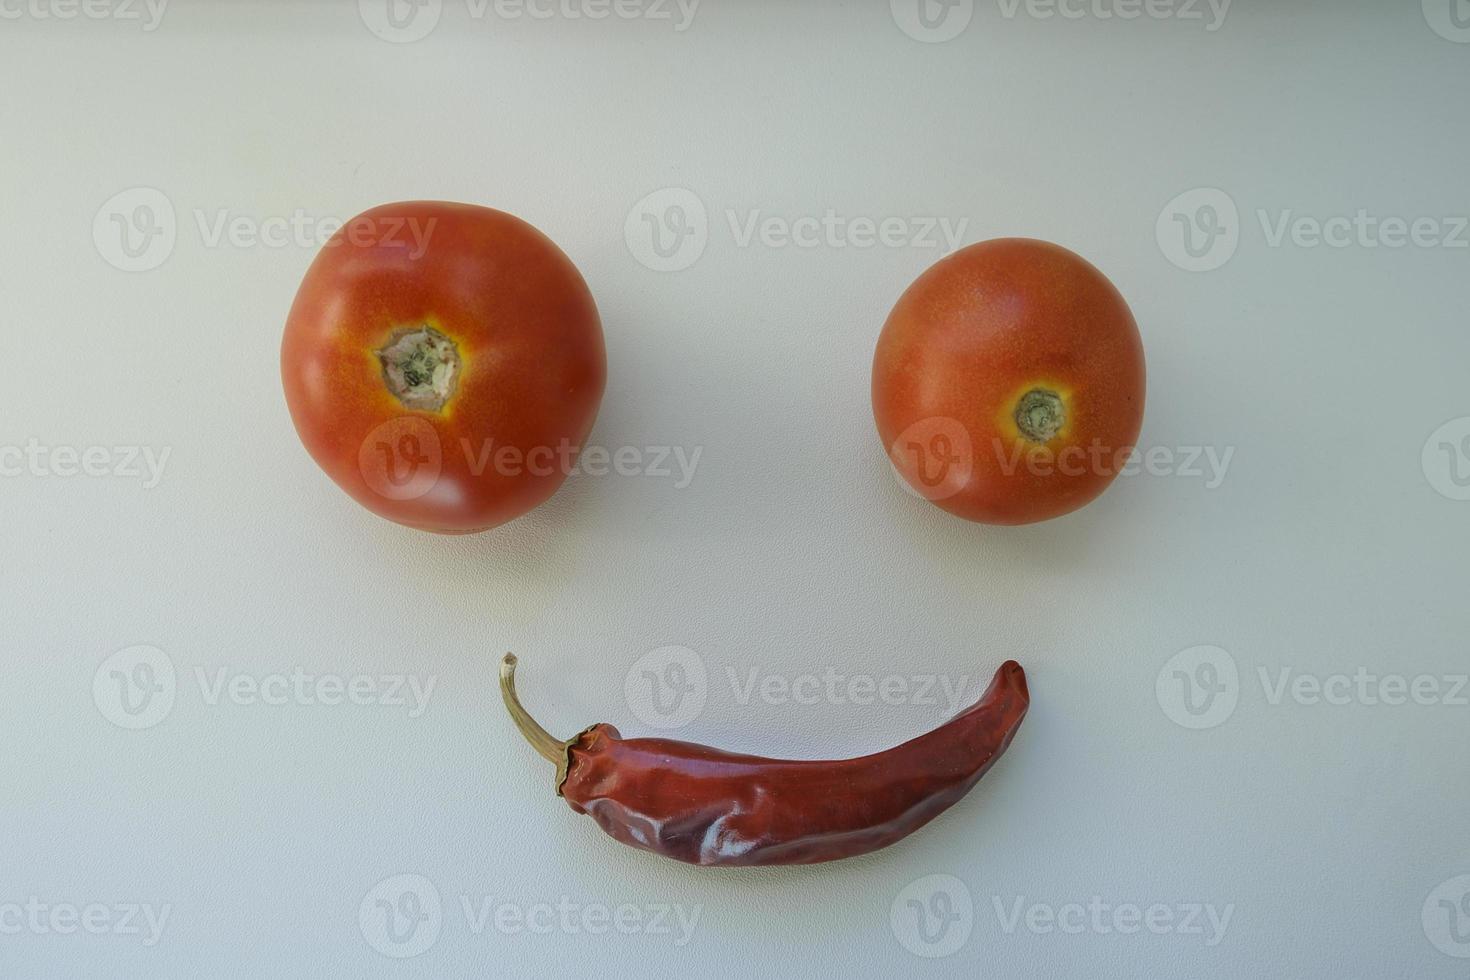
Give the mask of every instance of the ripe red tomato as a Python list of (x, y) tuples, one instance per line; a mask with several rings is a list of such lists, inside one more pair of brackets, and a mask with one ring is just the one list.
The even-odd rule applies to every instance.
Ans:
[(883, 327), (873, 361), (872, 398), (877, 427), (895, 469), (914, 491), (950, 512), (970, 520), (995, 524), (1023, 524), (1052, 518), (1079, 508), (1100, 494), (1128, 461), (1141, 427), (1145, 388), (1144, 354), (1134, 318), (1117, 290), (1092, 264), (1058, 245), (1030, 239), (999, 239), (968, 246), (931, 266), (902, 295)]
[(336, 483), (370, 511), (407, 526), (443, 533), (476, 533), (517, 517), (549, 498), (563, 482), (595, 420), (606, 379), (604, 342), (594, 300), (575, 266), (546, 236), (514, 216), (484, 207), (442, 202), (384, 204), (352, 219), (329, 240), (308, 270), (287, 319), (281, 351), (282, 378), (293, 423), (311, 456)]

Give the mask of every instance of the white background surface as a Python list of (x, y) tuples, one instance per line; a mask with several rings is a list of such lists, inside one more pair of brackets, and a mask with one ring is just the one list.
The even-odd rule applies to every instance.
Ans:
[[(684, 31), (671, 19), (478, 16), (454, 0), (423, 40), (395, 44), (373, 35), (353, 4), (173, 4), (159, 21), (44, 17), (69, 8), (40, 0), (0, 19), (0, 314), (7, 352), (0, 445), (168, 451), (161, 479), (13, 471), (0, 482), (3, 789), (0, 837), (0, 974), (19, 977), (481, 975), (1466, 976), (1470, 946), (1446, 931), (1470, 869), (1467, 707), (1442, 697), (1466, 668), (1469, 509), (1453, 477), (1470, 472), (1465, 422), (1425, 445), (1440, 425), (1470, 415), (1467, 273), (1465, 171), (1470, 47), (1436, 4), (1236, 3), (1214, 31), (1204, 17), (1051, 18), (985, 1), (956, 38), (935, 44), (906, 35), (886, 4), (702, 3)], [(593, 442), (702, 450), (694, 479), (581, 476), (530, 517), (466, 540), (418, 534), (371, 517), (320, 474), (294, 437), (277, 380), (279, 329), (315, 245), (210, 241), (218, 218), (323, 220), (411, 197), (472, 201), (518, 213), (553, 237), (583, 270), (603, 316), (611, 376)], [(1222, 482), (1185, 474), (1126, 477), (1084, 511), (1044, 525), (1000, 530), (961, 523), (898, 488), (869, 418), (869, 358), (886, 310), (943, 248), (741, 245), (731, 220), (843, 216), (964, 221), (964, 242), (1014, 233), (1056, 240), (1088, 256), (1115, 281), (1136, 312), (1149, 360), (1144, 446), (1234, 451)], [(880, 853), (824, 867), (730, 871), (690, 868), (617, 846), (552, 795), (549, 768), (520, 741), (495, 698), (493, 665), (504, 649), (522, 654), (525, 700), (559, 734), (602, 720), (649, 734), (623, 690), (640, 656), (676, 643), (707, 666), (705, 707), (678, 736), (767, 755), (830, 757), (880, 750), (948, 717), (946, 703), (742, 703), (730, 677), (939, 677), (973, 695), (1006, 656), (1028, 667), (1035, 704), (1012, 750), (966, 800), (914, 837)], [(433, 679), (427, 706), (242, 703), (214, 684), (304, 674)], [(686, 269), (657, 273), (637, 260), (640, 199), (668, 187), (689, 189), (706, 209), (707, 248)], [(1357, 215), (1430, 219), (1460, 247), (1271, 244), (1279, 220)], [(1283, 672), (1442, 678), (1438, 704), (1311, 704), (1273, 691)], [(1239, 672), (1219, 725), (1186, 729), (1171, 657), (1206, 643), (1224, 649)], [(177, 676), (139, 730), (121, 728), (112, 654), (140, 643), (158, 648)], [(113, 196), (142, 186), (166, 197), (176, 235), (124, 271)], [(37, 905), (169, 908), (161, 936), (63, 934)], [(394, 947), (375, 901), (422, 874), (442, 900), (436, 927)], [(1112, 931), (1112, 907), (1229, 908), (1224, 935)], [(1207, 221), (1193, 188), (1219, 188), (1239, 211), (1200, 272), (1187, 271), (1175, 216)], [(587, 934), (578, 915), (667, 906), (671, 933)], [(1008, 924), (1017, 903), (1057, 912), (1095, 899), (1109, 910), (1074, 933)], [(917, 936), (908, 898), (935, 905), (934, 873), (959, 917), (934, 945)], [(545, 934), (465, 917), (485, 904), (509, 917), (570, 904)]]

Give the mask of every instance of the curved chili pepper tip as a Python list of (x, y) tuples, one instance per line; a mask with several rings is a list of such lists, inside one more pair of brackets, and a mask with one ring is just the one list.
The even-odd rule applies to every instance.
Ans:
[(1014, 660), (1008, 660), (1001, 665), (999, 672), (1010, 685), (1016, 688), (1029, 705), (1029, 692), (1025, 672), (1019, 663)]

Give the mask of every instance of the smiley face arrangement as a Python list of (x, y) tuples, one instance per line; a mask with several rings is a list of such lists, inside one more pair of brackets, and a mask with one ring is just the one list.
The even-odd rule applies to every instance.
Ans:
[[(553, 495), (595, 420), (606, 377), (603, 337), (593, 298), (575, 267), (549, 239), (513, 215), (467, 204), (418, 202), (383, 206), (361, 214), (335, 235), (307, 271), (287, 321), (280, 362), (291, 417), (311, 457), (353, 498), (383, 518), (442, 534), (478, 532), (514, 519)], [(933, 265), (904, 292), (881, 331), (873, 363), (871, 404), (894, 470), (921, 496), (970, 521), (1016, 525), (1067, 514), (1100, 495), (1117, 473), (1105, 462), (1131, 450), (1141, 428), (1144, 393), (1144, 353), (1133, 317), (1116, 289), (1095, 267), (1060, 246), (1028, 239), (1002, 239), (969, 246)], [(556, 767), (555, 792), (620, 843), (696, 865), (781, 865), (831, 861), (885, 848), (928, 823), (968, 793), (1010, 745), (1030, 704), (1025, 672), (1015, 661), (1004, 662), (980, 700), (942, 726), (885, 752), (832, 762), (757, 758), (666, 738), (625, 739), (612, 725), (598, 724), (565, 741), (548, 734), (522, 706), (515, 688), (515, 656), (504, 656), (499, 684), (506, 709), (530, 745)]]

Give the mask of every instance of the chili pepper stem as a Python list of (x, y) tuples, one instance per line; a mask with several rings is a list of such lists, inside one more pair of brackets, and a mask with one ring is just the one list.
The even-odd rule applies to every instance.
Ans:
[(518, 661), (514, 654), (508, 652), (503, 656), (499, 670), (499, 682), (503, 700), (512, 720), (523, 736), (538, 754), (557, 766), (557, 792), (565, 779), (569, 763), (569, 750), (575, 740), (559, 740), (546, 731), (526, 710), (519, 701), (515, 688), (515, 671)]

